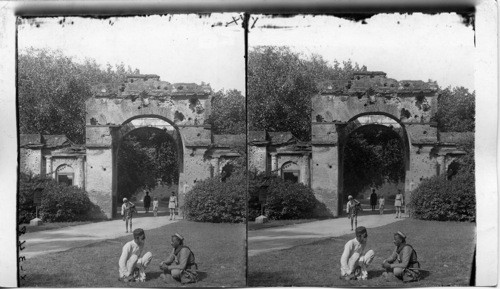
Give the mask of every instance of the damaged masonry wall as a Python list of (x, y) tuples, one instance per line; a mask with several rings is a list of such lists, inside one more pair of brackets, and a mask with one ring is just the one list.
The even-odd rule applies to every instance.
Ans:
[(87, 179), (86, 188), (93, 201), (101, 207), (108, 217), (112, 216), (117, 205), (117, 189), (116, 150), (123, 135), (128, 131), (126, 124), (133, 119), (144, 117), (154, 117), (162, 119), (173, 125), (180, 132), (182, 153), (184, 162), (179, 179), (179, 201), (182, 206), (185, 193), (192, 187), (197, 180), (201, 180), (210, 176), (210, 163), (203, 158), (207, 149), (211, 143), (211, 129), (204, 124), (210, 114), (210, 99), (212, 91), (209, 85), (189, 83), (171, 83), (160, 80), (158, 75), (128, 75), (123, 82), (100, 84), (92, 88), (93, 96), (86, 101), (86, 117)]
[(339, 175), (342, 175), (342, 167), (339, 166), (341, 158), (339, 147), (348, 136), (342, 132), (348, 123), (363, 115), (385, 115), (398, 121), (406, 131), (408, 141), (407, 148), (409, 163), (409, 169), (406, 173), (405, 190), (408, 198), (410, 187), (415, 188), (422, 179), (436, 174), (436, 158), (431, 153), (432, 148), (438, 144), (436, 124), (433, 119), (437, 109), (438, 84), (434, 82), (412, 81), (398, 81), (386, 77), (385, 72), (362, 72), (353, 74), (350, 79), (325, 82), (320, 85), (320, 93), (312, 98), (312, 162), (311, 166), (312, 174), (312, 187), (318, 199), (326, 205), (334, 216), (338, 216), (340, 212), (342, 196), (343, 192), (339, 183)]

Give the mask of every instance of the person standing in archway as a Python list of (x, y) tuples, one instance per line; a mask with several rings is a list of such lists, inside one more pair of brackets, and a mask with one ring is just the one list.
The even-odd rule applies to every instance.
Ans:
[(403, 195), (401, 192), (401, 189), (398, 189), (398, 193), (396, 194), (395, 201), (394, 205), (396, 210), (396, 218), (400, 218), (401, 216), (401, 206), (402, 206), (404, 202)]
[(175, 192), (172, 192), (170, 197), (169, 198), (169, 206), (170, 216), (170, 220), (174, 220), (175, 218), (175, 209), (177, 208), (178, 200), (177, 202), (177, 197), (175, 194)]
[(375, 211), (375, 209), (377, 202), (377, 193), (376, 195), (375, 190), (376, 189), (372, 188), (372, 194), (370, 196), (370, 203), (372, 211)]
[(146, 215), (148, 212), (149, 214), (149, 210), (151, 203), (151, 197), (149, 195), (149, 191), (146, 190), (146, 194), (144, 198), (143, 197), (143, 201)]
[(379, 201), (378, 200), (379, 204), (379, 207), (380, 215), (382, 215), (384, 211), (385, 203), (385, 199), (383, 195), (381, 195)]

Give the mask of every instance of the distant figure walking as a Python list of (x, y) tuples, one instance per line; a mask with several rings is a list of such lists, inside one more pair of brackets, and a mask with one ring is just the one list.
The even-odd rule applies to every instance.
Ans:
[[(346, 211), (350, 220), (351, 224), (351, 230), (354, 230), (354, 228), (357, 228), (357, 215), (359, 210), (360, 212), (361, 208), (361, 203), (355, 199), (350, 195), (348, 197), (348, 202), (346, 207)], [(354, 226), (353, 228), (353, 224), (354, 222)]]
[(395, 201), (394, 205), (396, 210), (396, 218), (400, 218), (401, 216), (401, 206), (403, 205), (404, 201), (403, 196), (401, 192), (401, 189), (398, 189), (398, 193), (396, 194)]
[(370, 196), (370, 203), (372, 211), (375, 211), (375, 209), (377, 202), (377, 193), (376, 195), (375, 190), (376, 189), (372, 188), (372, 194)]
[(169, 202), (170, 220), (176, 219), (175, 218), (175, 209), (176, 209), (178, 204), (177, 197), (175, 194), (175, 192), (172, 192), (170, 198), (169, 197)]
[(385, 200), (383, 195), (381, 195), (378, 202), (379, 202), (379, 207), (380, 215), (383, 215), (385, 204)]
[(135, 206), (132, 202), (129, 202), (127, 198), (123, 198), (123, 204), (121, 210), (121, 214), (123, 218), (123, 221), (125, 221), (126, 231), (127, 234), (129, 232), (128, 228), (130, 225), (130, 232), (132, 232), (132, 224), (133, 214), (136, 211)]
[(149, 209), (151, 204), (151, 197), (149, 195), (149, 191), (146, 191), (146, 194), (144, 198), (143, 199), (144, 206), (146, 214), (149, 213)]
[(159, 202), (157, 197), (154, 197), (153, 204), (153, 212), (155, 217), (157, 217), (158, 208), (159, 206)]

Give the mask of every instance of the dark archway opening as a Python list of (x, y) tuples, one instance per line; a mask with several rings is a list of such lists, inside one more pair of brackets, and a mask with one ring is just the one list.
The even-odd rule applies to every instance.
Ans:
[(158, 197), (159, 200), (166, 199), (170, 195), (171, 191), (177, 191), (180, 169), (179, 146), (175, 139), (176, 130), (170, 130), (153, 127), (140, 127), (132, 130), (122, 137), (117, 152), (117, 191), (118, 204), (121, 204), (122, 199), (126, 197), (137, 202), (142, 201), (143, 190), (147, 189), (150, 193), (151, 198)]
[(447, 180), (450, 180), (457, 174), (461, 167), (459, 162), (455, 161), (454, 161), (448, 166), (447, 173), (447, 177), (446, 175)]
[(383, 194), (386, 200), (392, 196), (392, 194), (387, 193), (393, 191), (394, 196), (398, 188), (404, 188), (406, 161), (405, 146), (401, 135), (404, 135), (403, 128), (378, 124), (365, 124), (355, 129), (347, 135), (343, 145), (342, 162), (343, 167), (341, 171), (342, 191), (340, 198), (340, 211), (344, 211), (342, 206), (346, 204), (349, 194), (361, 201), (368, 202), (370, 194), (371, 188), (377, 188), (377, 194)]
[(221, 181), (224, 182), (229, 178), (230, 178), (233, 173), (234, 172), (236, 168), (232, 163), (228, 163), (222, 168), (221, 173)]

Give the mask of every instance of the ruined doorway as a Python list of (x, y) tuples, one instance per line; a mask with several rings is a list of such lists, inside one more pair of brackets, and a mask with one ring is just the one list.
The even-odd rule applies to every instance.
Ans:
[(146, 189), (151, 198), (157, 197), (160, 201), (169, 197), (172, 192), (178, 193), (179, 179), (183, 166), (183, 149), (181, 136), (177, 128), (168, 121), (158, 117), (147, 116), (149, 117), (136, 118), (126, 121), (121, 127), (119, 133), (120, 137), (115, 152), (115, 184), (116, 207), (118, 211), (123, 198), (126, 197), (136, 203), (137, 207), (142, 207), (142, 202)]
[(406, 171), (409, 166), (408, 147), (406, 133), (403, 126), (392, 118), (384, 115), (363, 115), (350, 120), (344, 129), (344, 134), (339, 145), (339, 181), (340, 193), (339, 212), (345, 212), (344, 207), (350, 194), (363, 203), (368, 203), (372, 188), (376, 189), (377, 196), (383, 195), (387, 201), (395, 195), (398, 189), (404, 190)]

